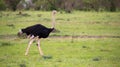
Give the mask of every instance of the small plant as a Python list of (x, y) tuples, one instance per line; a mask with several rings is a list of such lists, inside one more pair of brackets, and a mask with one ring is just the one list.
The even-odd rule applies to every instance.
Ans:
[(17, 36), (20, 38), (24, 39), (28, 36), (24, 33), (20, 35)]
[(22, 63), (23, 64), (19, 64), (20, 67), (26, 67), (26, 64)]
[(13, 45), (9, 42), (2, 42), (1, 44), (0, 42), (0, 46), (8, 46)]

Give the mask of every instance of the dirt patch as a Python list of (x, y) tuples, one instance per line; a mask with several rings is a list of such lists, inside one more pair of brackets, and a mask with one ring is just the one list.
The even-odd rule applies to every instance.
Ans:
[(7, 35), (0, 35), (0, 39), (7, 39), (19, 37), (17, 35), (13, 34), (9, 35), (11, 34)]
[(93, 35), (79, 35), (77, 36), (49, 36), (52, 38), (70, 38), (68, 37), (77, 38), (120, 38), (120, 36), (110, 36), (104, 35), (105, 36), (100, 35), (102, 36), (99, 36), (95, 35), (97, 36)]
[[(120, 38), (120, 36), (111, 36), (109, 35), (110, 36), (106, 35), (81, 35), (75, 36), (65, 35), (63, 36), (59, 35), (55, 36), (57, 35), (53, 36), (49, 36), (49, 38)], [(16, 34), (11, 34), (13, 35), (0, 35), (0, 39), (15, 38), (19, 38), (18, 37)]]

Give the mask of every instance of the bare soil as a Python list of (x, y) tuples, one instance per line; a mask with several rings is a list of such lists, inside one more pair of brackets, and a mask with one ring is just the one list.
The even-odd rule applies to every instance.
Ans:
[[(113, 36), (107, 35), (81, 35), (75, 36), (65, 35), (63, 36), (49, 36), (49, 38), (120, 38), (120, 36), (116, 36), (112, 35)], [(14, 34), (15, 35), (0, 35), (0, 39), (3, 39), (6, 38), (4, 39), (9, 38), (18, 38), (18, 36)]]

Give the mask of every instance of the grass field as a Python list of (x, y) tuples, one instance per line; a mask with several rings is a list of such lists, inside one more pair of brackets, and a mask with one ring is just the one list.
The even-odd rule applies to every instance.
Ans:
[(0, 67), (120, 67), (120, 12), (86, 12), (74, 11), (74, 12), (70, 14), (64, 12), (56, 14), (56, 29), (60, 31), (61, 32), (51, 33), (49, 38), (45, 39), (41, 39), (41, 46), (43, 51), (45, 55), (52, 56), (52, 58), (50, 59), (45, 59), (40, 56), (37, 48), (35, 44), (31, 45), (30, 51), (28, 56), (24, 56), (25, 50), (27, 46), (28, 40), (29, 39), (21, 39), (16, 36), (17, 33), (19, 29), (35, 24), (42, 24), (47, 27), (51, 27), (51, 13), (49, 10), (48, 12), (42, 11), (23, 11), (21, 15), (20, 16), (18, 11), (14, 12), (8, 11), (6, 12), (0, 12)]

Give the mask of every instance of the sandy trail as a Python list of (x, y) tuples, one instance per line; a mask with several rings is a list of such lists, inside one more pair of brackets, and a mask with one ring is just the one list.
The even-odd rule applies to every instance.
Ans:
[[(64, 36), (49, 36), (49, 38), (120, 38), (120, 36), (116, 36), (112, 35), (113, 36), (107, 35), (80, 35), (74, 36), (66, 35)], [(18, 38), (17, 35), (0, 35), (0, 39), (13, 38)]]

